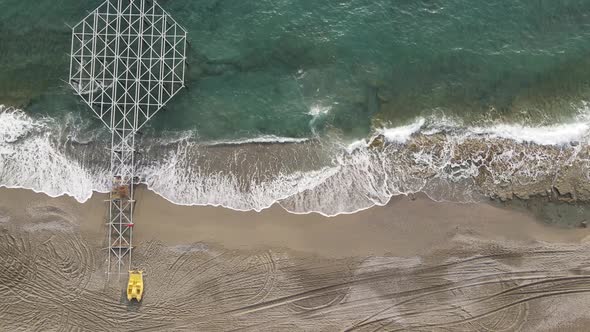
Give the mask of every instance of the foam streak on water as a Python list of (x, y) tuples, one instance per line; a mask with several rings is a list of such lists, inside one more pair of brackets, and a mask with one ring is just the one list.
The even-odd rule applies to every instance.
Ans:
[(248, 138), (239, 140), (235, 140), (215, 141), (207, 144), (211, 146), (220, 145), (230, 145), (253, 144), (261, 144), (284, 143), (300, 143), (305, 142), (309, 140), (308, 138), (303, 138), (281, 137), (273, 135), (263, 135), (258, 137), (252, 138)]
[[(521, 125), (499, 124), (486, 127), (465, 127), (445, 121), (440, 127), (433, 118), (418, 118), (407, 125), (375, 130), (375, 137), (349, 145), (337, 139), (289, 139), (269, 136), (215, 145), (196, 143), (194, 134), (186, 133), (166, 139), (141, 138), (142, 158), (137, 170), (149, 188), (174, 203), (186, 205), (217, 205), (239, 210), (262, 210), (278, 202), (292, 213), (317, 212), (329, 216), (356, 211), (387, 203), (392, 196), (424, 192), (434, 199), (462, 202), (476, 201), (488, 196), (499, 196), (519, 192), (523, 195), (542, 194), (566, 168), (589, 169), (588, 136), (590, 126), (583, 116), (574, 121), (547, 127), (526, 127)], [(105, 163), (105, 143), (95, 134), (83, 135), (88, 130), (77, 124), (67, 126), (49, 118), (34, 119), (20, 111), (3, 108), (0, 115), (0, 186), (27, 188), (54, 196), (67, 194), (82, 202), (87, 200), (94, 191), (108, 192), (108, 167)]]
[(414, 122), (410, 124), (398, 127), (390, 128), (382, 128), (377, 131), (378, 134), (383, 135), (386, 140), (390, 142), (402, 143), (406, 143), (410, 139), (412, 135), (420, 131), (420, 129), (424, 126), (425, 122), (425, 118), (419, 118)]
[(477, 127), (471, 128), (470, 132), (475, 134), (493, 138), (504, 138), (513, 140), (517, 142), (530, 142), (543, 145), (552, 145), (567, 144), (571, 142), (577, 142), (586, 139), (590, 128), (589, 123), (576, 122), (568, 124), (560, 124), (552, 126), (531, 127), (527, 127), (520, 125), (514, 125), (500, 124), (489, 128)]

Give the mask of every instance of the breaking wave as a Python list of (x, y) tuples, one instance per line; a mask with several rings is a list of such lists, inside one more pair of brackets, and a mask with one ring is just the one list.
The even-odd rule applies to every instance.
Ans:
[[(376, 129), (373, 137), (352, 143), (332, 138), (309, 139), (268, 136), (234, 141), (198, 143), (191, 132), (176, 133), (157, 138), (141, 137), (138, 143), (143, 153), (137, 171), (148, 188), (174, 203), (186, 205), (216, 205), (238, 210), (261, 210), (277, 203), (293, 213), (315, 212), (330, 216), (354, 212), (387, 203), (393, 196), (424, 192), (433, 199), (461, 202), (478, 201), (487, 197), (509, 198), (515, 196), (543, 195), (557, 187), (561, 195), (580, 196), (579, 183), (572, 187), (572, 181), (584, 182), (580, 178), (590, 179), (588, 172), (590, 161), (588, 147), (589, 123), (583, 115), (568, 123), (549, 126), (529, 127), (516, 124), (498, 124), (482, 127), (471, 127), (430, 117), (418, 118), (404, 126)], [(94, 191), (107, 192), (109, 188), (108, 153), (104, 147), (109, 138), (100, 133), (105, 130), (91, 130), (83, 120), (71, 117), (60, 121), (50, 118), (32, 118), (18, 110), (0, 107), (0, 185), (12, 188), (27, 188), (53, 196), (70, 195), (82, 203), (90, 198)]]
[(510, 139), (520, 143), (525, 142), (530, 142), (542, 145), (561, 145), (586, 140), (590, 129), (589, 123), (583, 122), (574, 122), (576, 123), (554, 125), (552, 126), (528, 127), (520, 125), (514, 125), (500, 124), (489, 128), (481, 127), (470, 128), (470, 132), (477, 135), (481, 135), (492, 138), (501, 138)]
[(253, 144), (261, 144), (284, 143), (300, 143), (304, 142), (309, 141), (309, 138), (282, 137), (273, 135), (264, 135), (256, 137), (237, 140), (228, 140), (216, 141), (210, 142), (205, 144), (212, 146), (225, 145), (230, 145)]
[(402, 143), (406, 143), (410, 139), (412, 135), (420, 131), (420, 129), (424, 126), (425, 122), (425, 118), (420, 118), (412, 123), (408, 125), (391, 128), (384, 128), (377, 130), (377, 133), (383, 136), (387, 141), (391, 142)]
[(78, 201), (83, 202), (89, 199), (94, 191), (106, 191), (107, 187), (105, 170), (83, 161), (84, 155), (79, 158), (70, 158), (67, 153), (67, 143), (75, 145), (76, 137), (82, 137), (81, 133), (71, 132), (70, 137), (64, 138), (65, 131), (69, 123), (60, 124), (49, 118), (34, 120), (21, 111), (0, 106), (0, 186), (11, 188), (23, 188), (45, 193), (53, 197), (67, 195), (75, 197)]

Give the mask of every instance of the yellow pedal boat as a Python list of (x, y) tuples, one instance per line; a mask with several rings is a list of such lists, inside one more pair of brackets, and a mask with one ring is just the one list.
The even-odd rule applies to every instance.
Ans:
[(132, 299), (136, 299), (139, 302), (142, 298), (144, 284), (143, 281), (143, 271), (137, 270), (129, 271), (129, 277), (127, 289), (127, 298), (130, 302)]

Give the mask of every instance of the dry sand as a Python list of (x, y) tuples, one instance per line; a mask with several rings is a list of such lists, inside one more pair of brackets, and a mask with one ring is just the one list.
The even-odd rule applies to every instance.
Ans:
[(137, 196), (134, 266), (146, 270), (146, 288), (144, 300), (139, 305), (126, 303), (121, 297), (126, 277), (105, 279), (105, 195), (97, 195), (83, 205), (68, 197), (52, 198), (25, 190), (0, 189), (0, 331), (226, 331), (231, 330), (278, 331), (587, 331), (590, 323), (590, 244), (589, 229), (559, 229), (541, 224), (530, 215), (485, 204), (436, 203), (422, 197), (416, 199), (398, 198), (387, 205), (351, 215), (328, 218), (317, 215), (292, 215), (277, 207), (258, 213), (231, 211), (223, 208), (175, 206), (141, 187)]

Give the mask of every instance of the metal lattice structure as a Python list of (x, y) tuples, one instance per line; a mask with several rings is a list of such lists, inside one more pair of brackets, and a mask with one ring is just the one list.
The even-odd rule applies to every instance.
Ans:
[(69, 84), (110, 130), (112, 137), (110, 152), (113, 187), (109, 201), (108, 243), (107, 274), (111, 274), (114, 267), (119, 274), (125, 265), (130, 269), (133, 233), (134, 186), (136, 182), (135, 165), (135, 135), (168, 101), (184, 87), (187, 40), (187, 33), (159, 4), (151, 0), (107, 0), (72, 28), (72, 39)]

